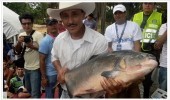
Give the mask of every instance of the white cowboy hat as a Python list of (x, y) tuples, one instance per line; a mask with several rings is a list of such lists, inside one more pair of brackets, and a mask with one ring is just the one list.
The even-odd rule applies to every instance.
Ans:
[(85, 16), (87, 16), (94, 11), (95, 7), (95, 3), (80, 2), (70, 2), (68, 3), (64, 2), (60, 2), (59, 5), (59, 9), (55, 9), (49, 8), (47, 9), (47, 13), (49, 16), (58, 20), (61, 20), (60, 15), (61, 12), (65, 10), (72, 9), (81, 9), (86, 13)]

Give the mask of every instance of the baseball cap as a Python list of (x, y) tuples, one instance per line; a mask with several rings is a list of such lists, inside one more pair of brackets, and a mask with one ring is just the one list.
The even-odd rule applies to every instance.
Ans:
[(117, 11), (125, 12), (126, 10), (125, 6), (121, 4), (119, 4), (115, 6), (113, 10), (113, 14)]
[(46, 21), (46, 25), (52, 25), (57, 23), (58, 21), (55, 19), (47, 19)]

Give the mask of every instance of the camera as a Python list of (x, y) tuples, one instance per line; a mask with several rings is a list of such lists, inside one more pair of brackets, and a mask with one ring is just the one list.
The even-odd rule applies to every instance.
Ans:
[(31, 42), (33, 40), (32, 36), (24, 36), (24, 42), (27, 43)]

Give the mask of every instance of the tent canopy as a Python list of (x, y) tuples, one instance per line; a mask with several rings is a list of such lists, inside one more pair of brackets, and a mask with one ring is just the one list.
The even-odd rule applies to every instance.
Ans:
[(3, 4), (3, 32), (6, 36), (7, 40), (8, 39), (18, 34), (23, 31), (22, 27), (19, 20), (19, 15), (5, 6)]

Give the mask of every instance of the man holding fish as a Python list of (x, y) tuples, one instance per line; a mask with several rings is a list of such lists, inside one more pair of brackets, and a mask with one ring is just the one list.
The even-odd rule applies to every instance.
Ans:
[[(95, 8), (95, 3), (78, 3), (74, 2), (68, 3), (64, 2), (66, 3), (59, 3), (59, 9), (54, 9), (48, 8), (47, 10), (47, 14), (52, 17), (62, 21), (64, 25), (67, 30), (58, 35), (54, 42), (53, 47), (51, 52), (52, 54), (52, 61), (57, 71), (58, 75), (58, 82), (62, 85), (63, 91), (61, 97), (62, 98), (70, 98), (70, 96), (76, 97), (84, 97), (88, 98), (93, 97), (99, 97), (104, 94), (101, 94), (94, 95), (86, 94), (78, 95), (73, 96), (71, 92), (67, 90), (69, 87), (67, 83), (69, 83), (68, 81), (72, 82), (71, 83), (71, 87), (77, 85), (77, 83), (74, 84), (74, 80), (79, 80), (75, 78), (79, 75), (87, 74), (88, 72), (84, 71), (84, 72), (79, 74), (74, 78), (74, 74), (77, 74), (75, 73), (70, 75), (73, 77), (72, 81), (68, 79), (68, 74), (66, 74), (73, 70), (78, 68), (89, 60), (91, 57), (102, 54), (107, 52), (107, 41), (104, 36), (97, 32), (85, 26), (82, 22), (82, 21), (85, 17), (86, 16), (93, 12)], [(120, 92), (122, 88), (126, 86), (124, 82), (120, 80), (116, 80), (118, 81), (112, 81), (111, 83), (107, 84), (103, 84), (103, 86), (107, 87), (107, 85), (112, 84), (113, 88), (114, 88), (112, 92), (115, 93)], [(93, 92), (93, 89), (89, 89), (85, 91), (88, 92)], [(84, 86), (80, 86), (80, 88), (84, 89)], [(109, 80), (102, 81), (105, 83)], [(67, 84), (67, 88), (66, 89), (66, 84)], [(104, 78), (103, 76), (102, 79)]]

